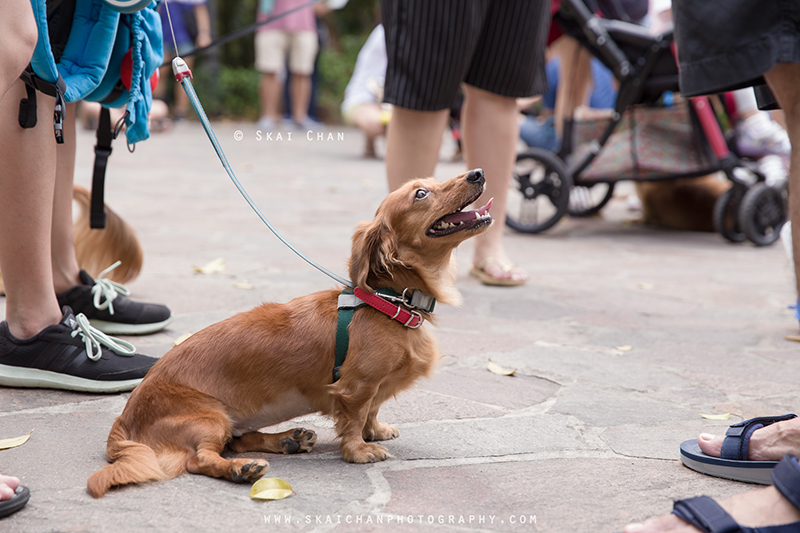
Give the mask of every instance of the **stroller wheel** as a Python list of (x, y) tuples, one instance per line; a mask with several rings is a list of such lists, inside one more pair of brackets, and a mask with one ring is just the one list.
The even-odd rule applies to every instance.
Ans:
[(744, 195), (744, 188), (734, 184), (731, 188), (720, 196), (716, 201), (713, 214), (713, 221), (715, 229), (727, 240), (733, 242), (743, 242), (747, 237), (740, 229), (738, 213), (742, 198)]
[(511, 182), (507, 202), (506, 224), (519, 232), (538, 233), (551, 227), (566, 213), (572, 184), (572, 178), (565, 164), (558, 156), (547, 150), (533, 148), (517, 155), (513, 178)]
[(598, 183), (587, 186), (581, 185), (575, 185), (571, 191), (569, 200), (568, 211), (569, 215), (575, 217), (586, 217), (594, 215), (598, 212), (609, 202), (613, 195), (615, 183)]
[(787, 212), (785, 200), (780, 189), (761, 183), (756, 183), (744, 196), (739, 213), (739, 225), (750, 240), (758, 246), (765, 246), (773, 243), (779, 238), (781, 228), (787, 220)]

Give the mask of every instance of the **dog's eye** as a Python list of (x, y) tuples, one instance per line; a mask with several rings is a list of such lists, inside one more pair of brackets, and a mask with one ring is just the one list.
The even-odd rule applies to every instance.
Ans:
[(421, 188), (422, 189), (418, 189), (415, 193), (415, 201), (425, 199), (429, 195), (429, 191), (427, 189)]

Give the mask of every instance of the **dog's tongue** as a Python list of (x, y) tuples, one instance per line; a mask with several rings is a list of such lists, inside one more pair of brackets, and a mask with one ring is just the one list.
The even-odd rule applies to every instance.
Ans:
[(442, 218), (442, 221), (456, 224), (478, 219), (488, 214), (494, 199), (492, 197), (483, 207), (473, 210), (468, 210), (462, 211), (448, 215)]

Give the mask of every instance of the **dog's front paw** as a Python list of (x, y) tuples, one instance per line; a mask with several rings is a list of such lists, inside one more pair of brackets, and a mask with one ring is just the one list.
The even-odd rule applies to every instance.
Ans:
[(387, 459), (391, 456), (383, 445), (363, 443), (356, 445), (342, 447), (342, 456), (346, 461), (354, 463), (372, 463), (382, 461)]
[(399, 436), (399, 430), (395, 427), (389, 424), (380, 422), (376, 422), (375, 424), (365, 428), (363, 434), (364, 441), (379, 441), (395, 439)]
[(317, 440), (317, 434), (312, 430), (308, 430), (304, 428), (296, 428), (291, 436), (281, 440), (280, 443), (284, 448), (284, 453), (287, 454), (310, 452)]
[(230, 472), (232, 481), (239, 483), (254, 482), (263, 476), (270, 464), (265, 460), (235, 459), (231, 459), (232, 467)]

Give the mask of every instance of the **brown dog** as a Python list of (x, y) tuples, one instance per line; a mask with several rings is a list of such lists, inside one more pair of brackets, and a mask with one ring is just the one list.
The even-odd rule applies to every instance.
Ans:
[[(349, 327), (349, 346), (339, 381), (333, 381), (339, 289), (312, 293), (283, 304), (266, 304), (213, 325), (193, 335), (158, 361), (131, 395), (124, 410), (112, 426), (107, 444), (107, 460), (113, 463), (89, 477), (86, 490), (95, 498), (103, 495), (113, 486), (175, 477), (187, 471), (239, 482), (253, 482), (266, 472), (268, 461), (239, 458), (227, 460), (219, 456), (227, 444), (233, 452), (297, 453), (310, 450), (316, 440), (315, 432), (300, 428), (273, 435), (256, 430), (314, 412), (333, 416), (344, 460), (357, 463), (380, 462), (389, 456), (386, 447), (369, 442), (396, 438), (399, 430), (376, 419), (381, 404), (430, 372), (441, 355), (432, 333), (426, 328), (411, 329), (371, 307), (357, 308)], [(411, 293), (421, 291), (443, 303), (460, 304), (451, 252), (463, 241), (486, 230), (490, 224), (489, 203), (476, 211), (462, 211), (484, 191), (483, 171), (474, 170), (442, 183), (431, 178), (409, 182), (385, 198), (372, 222), (362, 222), (354, 233), (349, 268), (353, 285), (371, 294), (377, 288)], [(431, 314), (420, 310), (422, 316), (430, 320)]]
[(713, 219), (714, 206), (718, 198), (730, 188), (731, 182), (721, 180), (713, 175), (696, 178), (685, 178), (665, 181), (643, 182), (635, 182), (636, 192), (642, 202), (643, 222), (681, 231), (700, 231), (711, 232), (715, 231)]

